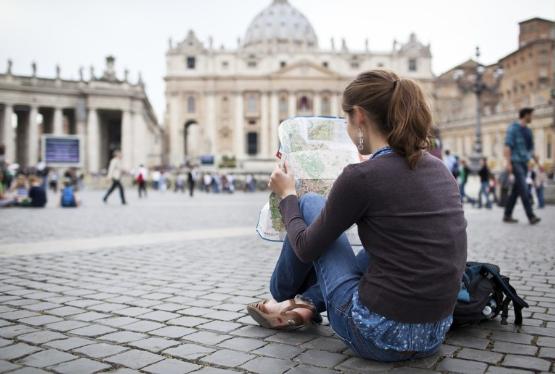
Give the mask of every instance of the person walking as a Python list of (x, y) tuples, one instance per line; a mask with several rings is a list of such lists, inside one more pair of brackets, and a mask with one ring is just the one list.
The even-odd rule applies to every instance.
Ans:
[(465, 188), (468, 181), (468, 177), (470, 173), (470, 170), (467, 164), (466, 160), (462, 159), (464, 160), (461, 160), (461, 165), (460, 167), (458, 180), (459, 184), (459, 190), (461, 198), (461, 202), (465, 203), (464, 202), (465, 197), (469, 199), (466, 195)]
[(122, 205), (126, 205), (124, 189), (122, 185), (120, 180), (122, 175), (121, 158), (122, 158), (120, 150), (115, 150), (112, 158), (109, 165), (108, 172), (108, 176), (112, 181), (112, 185), (106, 193), (103, 200), (106, 204), (108, 198), (113, 191), (118, 187), (120, 195)]
[(147, 197), (147, 192), (146, 183), (148, 171), (145, 166), (141, 164), (138, 169), (137, 174), (135, 178), (138, 188), (138, 194), (139, 198), (142, 198), (142, 196)]
[(482, 196), (485, 196), (486, 200), (486, 208), (491, 210), (491, 203), (489, 198), (490, 182), (490, 171), (488, 167), (486, 158), (482, 158), (480, 161), (480, 165), (481, 167), (478, 173), (480, 178), (480, 186), (478, 202), (478, 208), (482, 208)]
[(506, 135), (504, 153), (506, 160), (506, 168), (508, 173), (514, 175), (514, 183), (504, 211), (503, 222), (508, 223), (516, 223), (519, 221), (512, 217), (513, 211), (518, 197), (520, 197), (530, 224), (535, 224), (539, 223), (541, 219), (534, 214), (531, 203), (526, 182), (528, 171), (528, 163), (531, 158), (538, 159), (533, 155), (534, 147), (533, 136), (532, 132), (528, 126), (531, 122), (534, 109), (526, 107), (519, 111), (519, 120), (513, 123), (508, 127)]
[(194, 193), (195, 186), (197, 177), (196, 175), (196, 171), (191, 167), (188, 171), (187, 176), (187, 180), (189, 193), (190, 197), (193, 197)]
[(536, 163), (534, 170), (535, 177), (534, 180), (534, 186), (538, 203), (538, 208), (542, 210), (545, 206), (544, 192), (544, 188), (546, 181), (546, 174), (544, 168), (540, 165)]

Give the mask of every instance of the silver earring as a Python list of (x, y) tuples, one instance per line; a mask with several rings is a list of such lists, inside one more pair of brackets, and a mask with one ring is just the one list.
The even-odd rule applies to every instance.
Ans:
[(363, 150), (364, 146), (364, 140), (362, 130), (363, 129), (359, 128), (359, 139), (358, 150), (361, 151)]

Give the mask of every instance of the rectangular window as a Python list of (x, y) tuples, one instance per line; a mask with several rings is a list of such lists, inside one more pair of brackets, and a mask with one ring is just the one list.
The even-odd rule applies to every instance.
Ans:
[(188, 56), (186, 60), (187, 69), (191, 69), (189, 70), (195, 69), (196, 65), (196, 58), (192, 56)]
[(257, 98), (256, 96), (251, 94), (247, 96), (247, 113), (248, 113), (252, 114), (257, 112)]
[(248, 155), (256, 155), (258, 152), (258, 134), (255, 132), (251, 132), (247, 133), (247, 151)]
[(322, 64), (323, 67), (328, 68), (329, 66), (328, 62), (324, 61)]
[(351, 62), (351, 68), (354, 69), (359, 69), (360, 66), (358, 62)]
[(195, 108), (195, 98), (191, 96), (187, 98), (187, 112), (190, 113), (194, 113), (196, 109)]
[(255, 68), (257, 66), (257, 62), (255, 61), (249, 61), (247, 64), (248, 67), (251, 68)]
[(553, 157), (552, 142), (552, 138), (551, 134), (549, 134), (546, 146), (546, 158), (551, 160)]
[(286, 62), (285, 61), (281, 61), (280, 63), (280, 67), (282, 68), (286, 67)]
[(417, 60), (415, 59), (409, 59), (408, 65), (408, 69), (410, 72), (414, 72), (417, 71)]
[(223, 69), (227, 69), (229, 66), (229, 62), (227, 61), (223, 61), (222, 63), (222, 67)]

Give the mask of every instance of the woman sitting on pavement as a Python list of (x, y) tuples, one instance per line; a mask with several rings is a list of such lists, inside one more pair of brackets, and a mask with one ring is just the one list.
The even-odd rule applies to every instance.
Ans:
[[(348, 120), (348, 133), (362, 155), (373, 154), (368, 161), (347, 166), (335, 182), (327, 200), (313, 192), (297, 198), (293, 170), (276, 168), (272, 174), (269, 186), (281, 198), (280, 209), (288, 234), (271, 279), (270, 288), (273, 299), (249, 305), (247, 311), (263, 327), (278, 329), (295, 329), (321, 320), (320, 313), (326, 310), (332, 330), (360, 357), (381, 361), (398, 361), (428, 356), (438, 351), (452, 322), (452, 316), (466, 260), (466, 223), (456, 181), (440, 160), (427, 153), (432, 132), (431, 112), (421, 89), (414, 81), (400, 78), (392, 72), (374, 70), (360, 75), (347, 87), (343, 95), (343, 108)], [(356, 256), (343, 232), (356, 223), (363, 248)]]

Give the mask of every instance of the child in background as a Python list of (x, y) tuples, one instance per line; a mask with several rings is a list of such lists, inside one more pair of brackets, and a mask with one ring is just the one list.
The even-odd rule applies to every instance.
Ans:
[(61, 207), (65, 208), (72, 207), (76, 207), (79, 205), (76, 194), (74, 190), (74, 188), (70, 180), (65, 180), (64, 183), (64, 187), (62, 191), (61, 192), (61, 199), (60, 203)]

